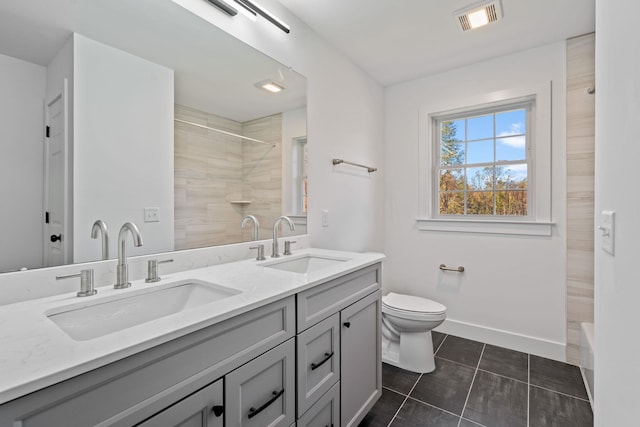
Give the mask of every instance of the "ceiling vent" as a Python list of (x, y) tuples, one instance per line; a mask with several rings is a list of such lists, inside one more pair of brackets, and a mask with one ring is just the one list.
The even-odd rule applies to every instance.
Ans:
[(486, 1), (478, 2), (461, 9), (454, 11), (454, 17), (460, 30), (467, 31), (481, 27), (498, 21), (502, 19), (502, 8), (500, 0)]

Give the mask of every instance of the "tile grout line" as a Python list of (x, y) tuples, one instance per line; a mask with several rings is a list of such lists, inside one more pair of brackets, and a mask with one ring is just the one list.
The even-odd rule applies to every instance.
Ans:
[(438, 346), (438, 347), (434, 352), (434, 358), (436, 354), (437, 353), (444, 343), (447, 337), (448, 337), (448, 333), (447, 336), (446, 334), (442, 341)]
[(409, 397), (411, 393), (415, 388), (420, 380), (424, 374), (420, 374), (420, 375), (416, 381), (411, 389), (405, 397), (403, 401), (386, 427), (390, 427), (393, 422), (404, 405), (409, 398)]
[(531, 360), (530, 354), (527, 354), (527, 365), (528, 363), (527, 370), (527, 427), (530, 427), (530, 392), (531, 388), (530, 379), (530, 367), (531, 363), (530, 358)]
[(472, 388), (476, 378), (479, 367), (480, 364), (487, 344), (483, 344), (483, 348), (482, 349), (481, 354), (477, 363), (473, 378), (466, 397), (458, 423), (457, 427), (461, 427), (460, 426), (466, 406), (468, 402)]
[(548, 388), (535, 384), (530, 384), (530, 387), (534, 387), (553, 393), (578, 400), (583, 402), (590, 403), (588, 399), (583, 398), (562, 392)]

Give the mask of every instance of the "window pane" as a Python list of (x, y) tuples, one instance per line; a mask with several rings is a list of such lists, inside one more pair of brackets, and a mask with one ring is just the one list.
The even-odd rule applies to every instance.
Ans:
[(494, 136), (494, 130), (493, 115), (488, 115), (482, 116), (467, 119), (467, 140), (471, 140), (491, 138)]
[(474, 191), (467, 193), (467, 214), (482, 215), (494, 215), (494, 193), (491, 191)]
[(500, 166), (496, 166), (496, 189), (528, 189), (527, 170), (527, 164), (514, 164), (516, 165)]
[(486, 167), (482, 168), (467, 168), (467, 190), (489, 190), (493, 189), (494, 175), (494, 167)]
[(464, 190), (464, 169), (444, 169), (440, 171), (440, 182), (439, 187), (441, 191)]
[(442, 215), (460, 215), (464, 214), (464, 192), (445, 192), (439, 194), (439, 213)]
[(525, 189), (524, 191), (500, 191), (496, 193), (496, 215), (515, 216), (527, 216), (527, 203), (528, 193)]
[(522, 135), (526, 133), (526, 109), (520, 109), (496, 114), (495, 116), (496, 120), (496, 136), (499, 137), (517, 135)]
[(517, 136), (498, 139), (496, 142), (496, 160), (499, 161), (526, 160), (526, 136), (522, 135), (523, 136)]
[(482, 163), (494, 163), (494, 152), (493, 139), (489, 139), (491, 140), (486, 140), (470, 142), (467, 145), (467, 164)]
[(446, 143), (444, 141), (441, 145), (441, 152), (440, 165), (459, 165), (465, 163), (464, 148), (464, 143), (460, 143), (450, 142)]
[(440, 122), (440, 132), (442, 140), (453, 141), (465, 141), (465, 131), (464, 120), (448, 120)]

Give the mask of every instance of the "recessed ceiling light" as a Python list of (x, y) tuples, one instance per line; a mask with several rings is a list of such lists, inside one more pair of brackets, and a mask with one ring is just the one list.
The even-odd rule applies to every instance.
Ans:
[(498, 21), (502, 19), (502, 9), (500, 0), (485, 1), (478, 2), (454, 12), (454, 17), (459, 29), (466, 31), (478, 28)]
[(269, 80), (264, 80), (259, 82), (255, 84), (255, 86), (266, 91), (273, 93), (277, 93), (283, 91), (286, 87), (283, 83), (274, 81), (275, 80), (267, 79)]

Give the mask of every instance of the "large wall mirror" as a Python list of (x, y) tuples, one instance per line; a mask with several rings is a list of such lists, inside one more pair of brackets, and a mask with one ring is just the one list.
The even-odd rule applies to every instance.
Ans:
[[(293, 216), (297, 234), (306, 233), (306, 82), (305, 78), (168, 0), (31, 0), (0, 3), (0, 139), (3, 153), (0, 157), (0, 272), (98, 260), (106, 256), (99, 230), (92, 236), (92, 225), (99, 219), (107, 224), (110, 241), (108, 259), (117, 257), (117, 234), (123, 223), (131, 221), (139, 226), (145, 246), (127, 251), (133, 255), (212, 246), (253, 240), (253, 227), (240, 228), (243, 217), (253, 215), (260, 221), (260, 238), (269, 238), (274, 219), (281, 214)], [(283, 90), (275, 94), (261, 87), (267, 81)]]

